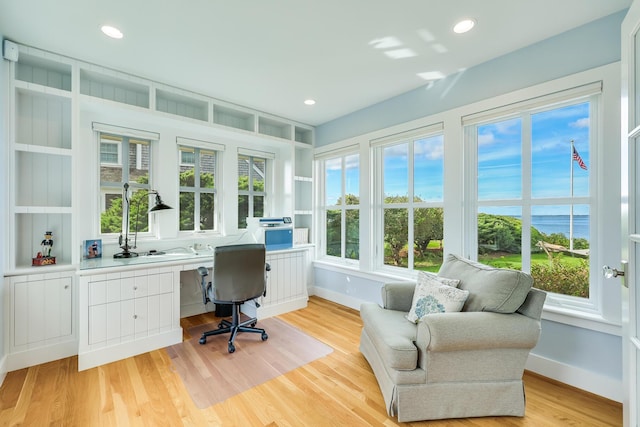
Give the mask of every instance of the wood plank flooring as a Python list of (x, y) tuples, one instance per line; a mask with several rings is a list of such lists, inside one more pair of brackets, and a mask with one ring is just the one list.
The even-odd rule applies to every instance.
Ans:
[[(358, 350), (361, 323), (358, 312), (316, 297), (311, 297), (307, 308), (280, 316), (285, 321), (334, 348), (331, 354), (205, 409), (198, 409), (192, 401), (180, 378), (172, 368), (167, 352), (163, 349), (77, 373), (77, 357), (72, 357), (9, 373), (0, 389), (0, 426), (280, 426), (516, 426), (622, 426), (622, 405), (530, 373), (525, 373), (527, 400), (526, 416), (522, 418), (505, 417), (445, 420), (427, 422), (401, 423), (387, 416), (377, 383), (366, 361)], [(184, 329), (215, 320), (211, 313), (181, 320)]]

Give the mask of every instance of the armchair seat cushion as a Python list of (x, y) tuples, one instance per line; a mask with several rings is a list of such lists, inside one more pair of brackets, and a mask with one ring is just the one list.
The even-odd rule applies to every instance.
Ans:
[(361, 316), (364, 326), (385, 365), (396, 370), (415, 370), (418, 362), (418, 351), (415, 344), (417, 329), (416, 324), (407, 321), (405, 311), (387, 310), (374, 303), (364, 303), (361, 307)]

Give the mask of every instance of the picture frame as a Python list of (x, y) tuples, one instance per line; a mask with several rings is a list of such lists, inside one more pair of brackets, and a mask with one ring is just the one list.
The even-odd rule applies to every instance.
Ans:
[(102, 257), (102, 239), (91, 239), (89, 240), (84, 240), (82, 248), (83, 248), (83, 259), (93, 259)]

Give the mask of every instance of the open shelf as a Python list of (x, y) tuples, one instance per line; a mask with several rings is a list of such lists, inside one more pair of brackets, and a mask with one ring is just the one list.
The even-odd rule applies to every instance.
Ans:
[(261, 134), (274, 137), (286, 139), (291, 139), (291, 133), (292, 125), (288, 123), (264, 117), (259, 117), (259, 127), (258, 132)]
[(174, 93), (160, 89), (156, 89), (156, 110), (158, 111), (198, 120), (204, 121), (208, 121), (208, 102), (201, 100)]
[(295, 126), (294, 130), (295, 132), (294, 139), (297, 143), (298, 142), (311, 145), (312, 143), (313, 145), (313, 132), (311, 129), (305, 128), (299, 126)]
[[(45, 231), (51, 231), (54, 244), (52, 251), (52, 256), (55, 256), (57, 265), (72, 264), (72, 243), (69, 238), (72, 234), (72, 214), (48, 213), (19, 213), (15, 215), (15, 248), (16, 268), (22, 268), (31, 267), (32, 260), (41, 249), (40, 244), (44, 237)], [(45, 272), (48, 266), (37, 267)]]
[(71, 149), (72, 134), (71, 127), (71, 99), (69, 98), (21, 89), (16, 89), (16, 142), (22, 144)]
[(213, 123), (238, 129), (253, 132), (255, 129), (255, 115), (250, 113), (238, 110), (215, 104), (213, 107)]
[(17, 206), (35, 206), (72, 207), (72, 184), (71, 180), (72, 160), (71, 156), (54, 155), (46, 153), (40, 153), (16, 151), (16, 193), (15, 197)]
[(52, 61), (47, 59), (33, 56), (26, 54), (21, 54), (19, 62), (16, 64), (15, 75), (16, 79), (22, 81), (36, 84), (52, 88), (68, 91), (72, 91), (71, 76), (71, 65)]
[(86, 95), (117, 102), (138, 107), (149, 108), (149, 98), (150, 90), (148, 86), (141, 84), (83, 69), (80, 72), (80, 93)]

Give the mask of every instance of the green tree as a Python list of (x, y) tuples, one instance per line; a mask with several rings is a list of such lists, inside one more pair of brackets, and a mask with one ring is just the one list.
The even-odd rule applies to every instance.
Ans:
[[(478, 245), (488, 247), (494, 250), (510, 253), (521, 253), (522, 220), (509, 216), (480, 213), (478, 216)], [(537, 242), (545, 239), (545, 235), (533, 227), (531, 227), (531, 247), (535, 249)]]
[(443, 240), (443, 208), (420, 208), (414, 210), (414, 244), (421, 257), (425, 257), (429, 243), (433, 240)]
[[(195, 196), (193, 192), (185, 191), (180, 193), (180, 230), (194, 230), (195, 212)], [(209, 197), (207, 193), (201, 193), (199, 218), (201, 230), (213, 229), (214, 201), (214, 196)], [(181, 187), (195, 188), (195, 173), (194, 169), (189, 169), (180, 173), (179, 178), (179, 182)], [(214, 177), (212, 173), (204, 172), (200, 174), (200, 188), (214, 188)]]
[[(403, 258), (401, 252), (404, 247), (408, 244), (408, 212), (407, 208), (398, 208), (386, 207), (384, 210), (384, 241), (389, 247), (394, 265), (401, 266)], [(385, 204), (404, 203), (408, 202), (408, 196), (389, 196), (385, 198)]]

